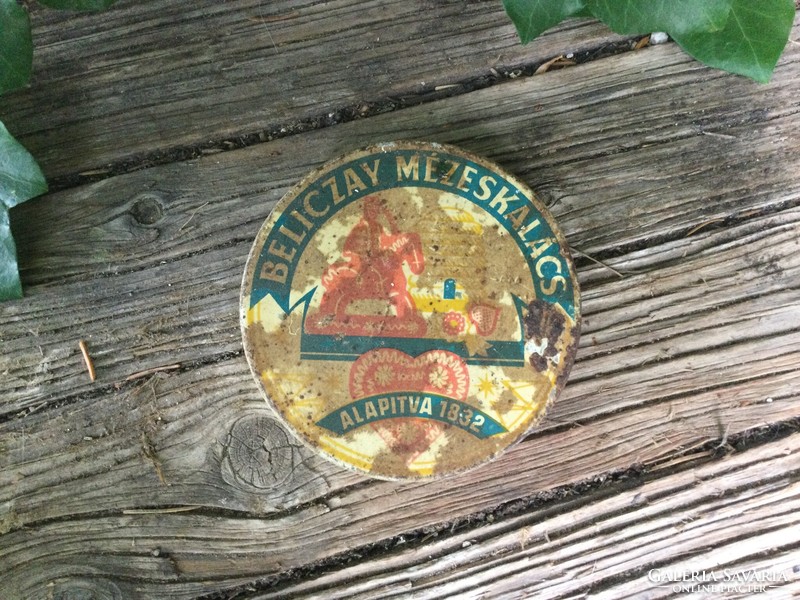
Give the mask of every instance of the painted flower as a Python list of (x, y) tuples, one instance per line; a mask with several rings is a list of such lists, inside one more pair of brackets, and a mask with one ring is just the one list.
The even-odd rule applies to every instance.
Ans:
[(428, 378), (429, 383), (436, 388), (443, 389), (447, 387), (449, 380), (447, 371), (442, 365), (438, 365), (430, 371)]
[(374, 378), (376, 383), (380, 385), (384, 386), (388, 384), (394, 379), (395, 375), (393, 370), (391, 366), (387, 365), (381, 365), (375, 372)]
[(449, 335), (454, 336), (461, 334), (465, 328), (465, 320), (463, 315), (455, 311), (450, 311), (444, 315), (443, 328), (445, 333)]

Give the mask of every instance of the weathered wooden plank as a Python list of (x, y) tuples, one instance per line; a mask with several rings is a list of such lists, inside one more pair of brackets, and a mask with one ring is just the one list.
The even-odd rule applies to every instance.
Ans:
[[(759, 222), (755, 234), (751, 223), (673, 243), (686, 256), (672, 265), (667, 252), (667, 267), (654, 260), (647, 273), (585, 286), (584, 312), (586, 320), (579, 361), (582, 366), (573, 373), (571, 388), (591, 398), (601, 376), (612, 375), (622, 393), (629, 382), (650, 386), (651, 393), (664, 394), (663, 378), (677, 367), (687, 372), (671, 394), (709, 385), (708, 373), (720, 372), (720, 381), (748, 377), (773, 368), (767, 359), (791, 354), (791, 347), (781, 346), (781, 334), (791, 333), (799, 322), (796, 284), (800, 262), (794, 247), (800, 225), (800, 210), (791, 208)], [(34, 316), (60, 310), (59, 321), (37, 321), (39, 338), (50, 336), (56, 339), (39, 352), (34, 336), (23, 329), (16, 339), (9, 334), (7, 347), (16, 353), (6, 357), (3, 412), (7, 415), (40, 408), (91, 389), (75, 342), (85, 319), (96, 319), (105, 325), (88, 339), (105, 390), (111, 388), (144, 363), (193, 365), (195, 355), (204, 350), (211, 358), (240, 350), (236, 305), (238, 275), (228, 262), (208, 267), (203, 257), (186, 260), (174, 286), (196, 294), (176, 303), (171, 293), (131, 312), (119, 312), (120, 288), (106, 290), (84, 284), (64, 286), (85, 291), (92, 313), (84, 305), (60, 308), (58, 297), (50, 310), (37, 311)], [(124, 292), (152, 298), (169, 268), (131, 273)], [(762, 353), (732, 364), (727, 346), (736, 342), (749, 342)], [(637, 367), (651, 362), (652, 377), (644, 382)], [(621, 393), (619, 402), (627, 402), (628, 394)], [(701, 281), (721, 282), (711, 287)], [(170, 308), (165, 312), (161, 304), (166, 301)], [(616, 263), (625, 266), (624, 256)]]
[[(298, 510), (267, 519), (204, 512), (112, 514), (65, 520), (18, 529), (5, 535), (0, 562), (10, 577), (0, 584), (0, 591), (18, 589), (31, 598), (64, 572), (76, 579), (94, 575), (137, 590), (131, 597), (189, 598), (199, 593), (233, 586), (244, 580), (269, 576), (411, 530), (445, 523), (455, 515), (476, 514), (543, 489), (535, 484), (563, 485), (576, 474), (575, 462), (594, 475), (632, 463), (631, 431), (641, 436), (635, 455), (646, 463), (669, 456), (683, 441), (697, 438), (685, 425), (705, 413), (715, 396), (702, 394), (676, 407), (675, 418), (658, 418), (653, 407), (627, 412), (625, 418), (605, 418), (581, 428), (533, 437), (504, 456), (491, 468), (483, 468), (465, 479), (407, 485), (379, 482), (347, 488)], [(641, 536), (668, 552), (683, 516), (676, 506), (696, 504), (701, 515), (706, 511), (701, 502), (706, 495), (727, 497), (714, 480), (701, 495), (685, 483), (701, 482), (714, 472), (713, 467), (683, 474), (678, 482), (652, 482), (644, 497), (617, 495), (607, 513), (592, 501), (580, 511), (587, 524), (570, 537), (575, 545), (565, 549), (565, 556), (572, 559), (560, 581), (567, 585), (576, 571), (592, 580), (593, 552), (627, 552), (631, 565), (638, 562), (648, 546), (645, 539), (628, 540), (623, 548), (618, 541), (608, 541), (610, 548), (581, 537), (592, 530), (592, 516), (610, 520), (606, 529), (625, 532), (628, 517), (620, 509), (641, 503)], [(720, 540), (796, 524), (795, 496), (785, 496), (785, 481), (797, 479), (796, 439), (787, 454), (783, 441), (738, 463), (747, 470), (740, 484), (731, 485), (742, 501), (753, 497), (743, 489), (759, 481), (776, 491), (785, 503), (784, 509), (772, 502), (764, 503), (764, 512), (756, 515), (744, 510), (749, 504), (731, 510), (740, 517), (723, 528)], [(515, 544), (536, 540), (547, 532), (567, 536), (576, 517), (569, 512), (554, 523), (541, 523), (537, 534), (529, 534), (530, 527), (516, 522), (500, 527)], [(726, 417), (752, 419), (758, 411), (787, 409), (796, 413), (797, 394), (772, 406), (752, 404), (729, 411)], [(157, 553), (156, 564), (138, 572), (133, 582), (116, 574), (119, 557), (131, 555), (145, 562)], [(706, 526), (699, 531), (695, 529), (681, 542), (686, 552), (696, 554), (709, 546)], [(672, 489), (682, 492), (677, 500), (651, 510), (648, 503)], [(775, 547), (797, 542), (784, 529), (776, 533), (783, 541)], [(737, 466), (724, 463), (716, 468), (718, 473), (736, 472)], [(611, 572), (620, 567), (609, 557), (604, 558)], [(733, 397), (748, 397), (742, 388), (731, 390)], [(542, 517), (534, 515), (530, 522), (536, 524)], [(533, 564), (547, 564), (547, 557)], [(421, 555), (432, 555), (429, 547)]]
[[(788, 53), (771, 90), (699, 69), (675, 48), (660, 47), (576, 67), (585, 79), (554, 73), (403, 111), (201, 160), (157, 168), (112, 179), (21, 206), (19, 243), (28, 299), (0, 306), (5, 326), (0, 334), (9, 353), (4, 404), (5, 413), (32, 408), (97, 389), (84, 376), (77, 354), (77, 338), (86, 337), (98, 363), (101, 385), (118, 381), (132, 372), (160, 365), (212, 360), (218, 355), (240, 350), (235, 320), (240, 269), (258, 226), (282, 192), (308, 169), (349, 146), (431, 129), (439, 140), (456, 142), (513, 166), (550, 199), (571, 243), (582, 251), (606, 256), (659, 239), (673, 239), (718, 219), (749, 219), (753, 232), (761, 226), (753, 211), (768, 211), (797, 203), (800, 193), (796, 177), (798, 154), (790, 150), (800, 125), (793, 86), (799, 50)], [(759, 125), (745, 122), (727, 129), (737, 140), (696, 134), (697, 114), (674, 114), (674, 102), (690, 101), (717, 115), (716, 128), (729, 123), (732, 105), (772, 116)], [(748, 279), (748, 291), (757, 288), (756, 273), (773, 292), (783, 285), (765, 247), (762, 253), (741, 253), (735, 258), (753, 267), (730, 276)], [(644, 127), (642, 116), (626, 119), (652, 93), (659, 99), (647, 126), (667, 132), (662, 143), (638, 145), (628, 151), (615, 151)], [(653, 260), (680, 262), (679, 252), (694, 252), (720, 239), (695, 234), (690, 239), (661, 247)], [(581, 157), (575, 164), (564, 159), (570, 152), (550, 151), (571, 139)], [(547, 107), (532, 117), (527, 111), (532, 96), (548, 96)], [(620, 268), (647, 269), (651, 248)], [(570, 97), (584, 98), (572, 113), (563, 114)], [(593, 281), (613, 274), (597, 269), (583, 272)], [(63, 210), (76, 216), (53, 232)], [(588, 81), (597, 83), (593, 96), (581, 95)], [(678, 78), (685, 82), (679, 89), (662, 81)], [(649, 292), (633, 292), (639, 307)], [(624, 320), (629, 307), (617, 310), (616, 321)], [(616, 299), (625, 283), (606, 294)], [(684, 310), (662, 309), (678, 319)], [(484, 120), (493, 115), (491, 136)], [(590, 144), (594, 158), (579, 149)], [(657, 92), (646, 84), (655, 77)], [(730, 293), (737, 288), (720, 279)], [(123, 299), (129, 310), (118, 310)]]
[[(800, 434), (694, 469), (653, 480), (610, 497), (571, 499), (561, 510), (535, 509), (519, 516), (361, 563), (271, 593), (253, 594), (250, 598), (296, 597), (334, 599), (386, 598), (396, 594), (410, 598), (436, 597), (479, 598), (571, 598), (589, 595), (593, 598), (661, 598), (676, 593), (690, 597), (752, 598), (765, 592), (758, 585), (766, 586), (767, 597), (788, 598), (800, 588), (800, 512), (800, 490), (797, 454), (800, 450)], [(685, 574), (689, 581), (673, 583), (679, 586), (708, 585), (704, 590), (674, 590), (668, 578)]]
[[(741, 82), (696, 68), (672, 48), (658, 49), (658, 68), (637, 53), (602, 61), (616, 78), (578, 108), (567, 109), (548, 95), (550, 132), (541, 136), (553, 153), (539, 152), (536, 122), (519, 104), (525, 91), (547, 94), (546, 77), (564, 94), (579, 89), (559, 73), (507, 85), (512, 101), (491, 89), (473, 93), (475, 104), (456, 98), (397, 113), (406, 124), (379, 117), (190, 163), (119, 177), (60, 196), (71, 209), (83, 210), (89, 221), (60, 238), (70, 250), (57, 275), (44, 267), (58, 264), (43, 226), (26, 229), (42, 262), (28, 261), (31, 294), (26, 302), (2, 305), (3, 423), (0, 430), (0, 544), (0, 597), (56, 597), (82, 586), (101, 596), (186, 598), (281, 573), (351, 550), (355, 544), (378, 543), (413, 529), (441, 527), (455, 516), (494, 510), (499, 505), (635, 465), (671, 464), (684, 449), (798, 415), (800, 216), (792, 141), (797, 132), (796, 99), (778, 82), (764, 98), (745, 85), (742, 104), (704, 104), (721, 128), (749, 103), (764, 102), (769, 119), (731, 126), (725, 135), (756, 131), (754, 140), (718, 138), (697, 133), (698, 114), (660, 116), (652, 122), (664, 143), (625, 144), (648, 128), (641, 113), (615, 129), (616, 110), (637, 110), (654, 80), (665, 97), (661, 112), (687, 96), (698, 103)], [(423, 132), (420, 117), (431, 113), (439, 137), (491, 155), (544, 188), (573, 244), (628, 274), (622, 279), (600, 265), (581, 268), (587, 323), (573, 379), (542, 429), (492, 464), (456, 480), (403, 485), (368, 481), (313, 458), (272, 425), (240, 356), (235, 314), (240, 265), (268, 205), (252, 206), (258, 197), (277, 198), (299, 172), (343, 149), (401, 131)], [(750, 484), (759, 486), (755, 497), (736, 487), (735, 508), (767, 511), (747, 525), (747, 513), (728, 522), (717, 538), (730, 564), (750, 564), (746, 540), (766, 549), (775, 544), (770, 526), (797, 527), (776, 500), (795, 510), (796, 491), (771, 478), (775, 466), (796, 477), (796, 459), (786, 468), (770, 455), (750, 455), (765, 465)], [(608, 549), (576, 534), (563, 551), (571, 569), (557, 581), (566, 597), (575, 576), (598, 593), (626, 589)], [(640, 564), (643, 539), (666, 544), (640, 511), (633, 526), (639, 538), (620, 539), (609, 524), (605, 543), (620, 541), (631, 564)], [(564, 158), (562, 136), (581, 127), (561, 124), (565, 111), (588, 128), (574, 164)], [(96, 386), (86, 382), (74, 340), (87, 336), (102, 378)], [(270, 453), (236, 459), (233, 447), (244, 439), (269, 445)], [(121, 381), (134, 370), (178, 362), (182, 367), (129, 383)], [(700, 543), (713, 535), (700, 526), (680, 542), (697, 557)], [(496, 139), (485, 124), (491, 99), (506, 137)], [(423, 582), (434, 589), (462, 589), (441, 571)], [(543, 568), (546, 554), (521, 554), (508, 563)], [(86, 258), (90, 233), (115, 253)], [(506, 568), (489, 560), (465, 575), (478, 579)], [(528, 584), (522, 571), (513, 570), (506, 591), (512, 595)], [(789, 53), (781, 68), (790, 81), (797, 71), (797, 54)], [(704, 490), (696, 501), (716, 511), (725, 508)], [(591, 64), (576, 68), (600, 84), (603, 70)], [(603, 570), (596, 579), (581, 551), (597, 558)], [(720, 229), (691, 230), (715, 218), (729, 218)], [(689, 500), (661, 506), (693, 516)], [(619, 98), (621, 104), (602, 121), (592, 117)], [(621, 510), (605, 514), (623, 532), (626, 522)], [(732, 527), (738, 523), (751, 539), (736, 541)], [(261, 167), (278, 181), (268, 192)], [(146, 193), (163, 203), (161, 217)], [(680, 94), (667, 83), (682, 80)], [(717, 166), (735, 164), (734, 174)], [(284, 152), (275, 158), (256, 151)]]
[[(244, 135), (261, 138), (297, 127), (299, 121), (313, 119), (316, 125), (336, 123), (343, 108), (357, 115), (398, 106), (421, 96), (433, 98), (471, 89), (502, 74), (512, 73), (521, 65), (536, 64), (560, 54), (577, 53), (623, 39), (598, 24), (580, 20), (565, 25), (523, 48), (500, 4), (493, 2), (369, 0), (338, 0), (328, 3), (305, 0), (212, 2), (207, 0), (181, 4), (162, 0), (120, 2), (105, 14), (77, 15), (34, 9), (33, 32), (36, 48), (32, 86), (3, 100), (2, 118), (42, 164), (47, 175), (53, 177), (85, 171), (102, 171), (109, 163), (130, 162), (161, 155), (187, 155), (189, 146), (225, 147)], [(437, 91), (442, 84), (455, 87)]]
[[(242, 359), (177, 374), (163, 375), (139, 387), (6, 424), (0, 434), (4, 457), (0, 479), (0, 532), (47, 520), (150, 506), (186, 505), (268, 514), (321, 498), (365, 480), (313, 457), (275, 427), (249, 379)], [(598, 472), (663, 459), (680, 450), (765, 424), (798, 416), (795, 399), (799, 337), (794, 342), (794, 353), (766, 363), (766, 372), (708, 391), (692, 391), (690, 382), (680, 397), (673, 399), (671, 393), (682, 377), (679, 367), (671, 378), (665, 376), (662, 394), (648, 394), (647, 385), (625, 384), (626, 396), (641, 399), (639, 405), (618, 417), (620, 388), (612, 382), (597, 388), (590, 405), (568, 390), (547, 421), (508, 466), (524, 473), (515, 485), (504, 483), (503, 502), (529, 489), (542, 489), (592, 476)], [(590, 416), (576, 424), (567, 410), (577, 402)], [(274, 449), (269, 456), (245, 450), (263, 445)], [(494, 483), (486, 484), (487, 503), (495, 498)], [(252, 458), (260, 466), (256, 474), (244, 468)], [(488, 467), (474, 476), (487, 477), (494, 468)], [(640, 369), (646, 383), (652, 369)], [(565, 433), (564, 421), (578, 425)], [(725, 357), (735, 361), (736, 351), (732, 351)]]
[[(657, 324), (648, 313), (632, 317), (630, 328), (641, 331), (622, 352), (635, 351), (642, 364), (620, 366), (599, 342), (595, 355), (576, 365), (577, 386), (570, 384), (542, 430), (495, 462), (459, 480), (402, 486), (381, 482), (360, 484), (364, 479), (340, 471), (291, 447), (285, 465), (300, 465), (296, 473), (285, 466), (276, 489), (262, 483), (277, 468), (263, 463), (261, 478), (231, 466), (232, 427), (241, 419), (267, 419), (242, 359), (157, 375), (152, 385), (82, 399), (80, 403), (37, 413), (4, 424), (2, 438), (8, 462), (2, 473), (3, 526), (9, 542), (43, 527), (50, 538), (61, 525), (72, 528), (71, 544), (80, 545), (81, 535), (93, 537), (93, 522), (118, 532), (104, 540), (99, 554), (121, 552), (116, 545), (121, 530), (136, 538), (143, 534), (158, 548), (178, 548), (171, 556), (186, 583), (174, 587), (175, 597), (187, 597), (200, 589), (202, 577), (219, 576), (221, 586), (234, 585), (239, 579), (272, 574), (350, 549), (356, 537), (366, 544), (412, 529), (434, 526), (459, 514), (482, 511), (544, 489), (565, 485), (629, 466), (669, 460), (683, 449), (798, 415), (798, 367), (800, 355), (796, 294), (752, 294), (749, 299), (724, 300), (731, 290), (689, 286), (698, 297), (710, 295), (707, 311), (693, 317), (720, 335), (725, 344), (711, 350), (663, 355), (661, 342), (646, 331)], [(733, 228), (705, 235), (717, 238), (716, 252), (705, 250), (684, 259), (680, 271), (659, 288), (664, 308), (670, 308), (673, 296), (688, 287), (684, 284), (714, 265), (714, 279), (735, 278), (742, 244), (720, 243), (722, 236), (748, 241), (750, 254), (766, 253), (796, 280), (797, 260), (789, 265), (779, 252), (793, 254), (797, 228), (783, 231), (786, 214), (777, 214), (774, 227), (761, 232), (760, 244)], [(248, 535), (207, 508), (241, 511), (245, 528), (253, 526), (250, 515), (273, 514), (268, 523), (282, 534), (257, 528)], [(187, 528), (186, 520), (214, 539), (205, 546), (183, 546), (171, 539)], [(124, 510), (177, 505), (193, 509), (187, 513), (118, 516)], [(754, 340), (744, 314), (753, 322), (774, 320), (778, 324), (766, 340)], [(669, 342), (678, 346), (707, 334), (691, 322)], [(46, 572), (50, 554), (34, 559), (18, 549), (13, 553)], [(131, 517), (156, 520), (145, 526), (163, 531), (155, 542)], [(592, 327), (602, 327), (603, 312), (593, 313), (590, 298), (585, 305)], [(299, 542), (318, 535), (327, 542), (314, 553)], [(241, 545), (248, 547), (246, 559), (233, 566), (223, 556), (239, 555)], [(597, 289), (615, 286), (617, 281), (595, 284)], [(276, 433), (279, 448), (290, 445)], [(9, 571), (23, 566), (10, 562)], [(564, 427), (578, 418), (577, 427)], [(274, 540), (265, 546), (261, 536)], [(145, 451), (143, 436), (153, 455)], [(280, 535), (279, 547), (270, 545)]]
[[(792, 143), (800, 128), (800, 103), (796, 96), (800, 49), (791, 45), (771, 85), (763, 86), (703, 69), (674, 46), (663, 46), (514, 82), (442, 101), (200, 160), (163, 166), (45, 197), (14, 209), (14, 228), (19, 242), (24, 278), (27, 285), (89, 276), (112, 275), (251, 238), (275, 201), (306, 172), (346, 150), (387, 139), (420, 137), (456, 144), (499, 161), (539, 189), (579, 248), (590, 253), (690, 230), (703, 215), (710, 224), (800, 197), (793, 174), (798, 167)], [(599, 212), (613, 212), (619, 227), (610, 229)], [(55, 231), (50, 223), (63, 221), (65, 211), (72, 217)], [(698, 200), (702, 200), (705, 213), (698, 211)]]

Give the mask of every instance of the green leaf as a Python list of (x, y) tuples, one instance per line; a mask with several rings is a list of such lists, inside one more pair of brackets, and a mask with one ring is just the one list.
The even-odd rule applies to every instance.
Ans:
[(32, 44), (29, 17), (27, 11), (14, 0), (0, 0), (0, 94), (24, 86), (30, 77), (32, 62)]
[(39, 0), (40, 3), (51, 8), (78, 11), (100, 11), (104, 10), (113, 4), (116, 0)]
[(18, 267), (15, 246), (13, 238), (11, 234), (8, 209), (4, 206), (0, 204), (0, 301), (12, 299), (17, 299), (22, 297), (22, 289), (18, 271)]
[(569, 17), (580, 13), (584, 8), (584, 0), (503, 0), (504, 8), (514, 24), (522, 43), (525, 44), (537, 37), (543, 32)]
[(759, 82), (767, 82), (788, 40), (794, 19), (795, 9), (794, 0), (504, 0), (504, 6), (515, 25), (523, 43), (529, 42), (548, 28), (570, 16), (581, 17), (591, 14), (605, 23), (617, 33), (629, 35), (665, 31), (690, 55), (710, 66), (747, 76)]
[(669, 32), (675, 41), (690, 55), (710, 66), (749, 77), (761, 83), (768, 82), (789, 37), (795, 14), (794, 0), (733, 0), (731, 12), (724, 28), (718, 32), (705, 33), (699, 32), (682, 34)]
[(586, 0), (586, 5), (593, 15), (605, 23), (614, 31), (620, 34), (644, 34), (656, 31), (666, 31), (671, 35), (679, 33), (718, 31), (724, 27), (730, 13), (734, 0)]
[(22, 294), (18, 271), (15, 246), (10, 228), (9, 209), (26, 200), (48, 191), (46, 181), (38, 165), (26, 149), (10, 135), (4, 125), (0, 121), (0, 301), (15, 298), (20, 298)]
[(0, 123), (0, 204), (9, 208), (47, 191), (47, 183), (39, 167), (33, 158), (22, 145), (13, 138), (1, 121)]

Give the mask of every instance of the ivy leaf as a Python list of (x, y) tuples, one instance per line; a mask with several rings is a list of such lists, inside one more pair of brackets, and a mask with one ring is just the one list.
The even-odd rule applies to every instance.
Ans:
[(9, 209), (26, 200), (48, 191), (46, 181), (39, 167), (33, 158), (22, 145), (13, 138), (0, 121), (0, 301), (9, 299), (23, 297), (19, 278), (15, 247), (10, 228)]
[(28, 13), (16, 0), (0, 0), (0, 94), (24, 86), (30, 77), (32, 62), (32, 46), (30, 25)]
[(503, 0), (504, 8), (514, 24), (522, 43), (525, 44), (537, 37), (546, 30), (556, 25), (566, 18), (577, 14), (584, 10), (584, 0)]
[(718, 31), (724, 27), (731, 11), (733, 0), (587, 0), (586, 4), (591, 13), (618, 34), (644, 34), (656, 31), (665, 31), (672, 35), (680, 33)]
[(4, 205), (0, 205), (0, 301), (22, 298), (22, 290), (18, 270), (15, 246), (13, 238), (11, 234), (8, 209)]
[(619, 34), (643, 34), (658, 31), (665, 31), (690, 55), (710, 66), (746, 76), (763, 83), (768, 81), (788, 40), (794, 18), (795, 8), (793, 0), (503, 0), (506, 10), (516, 26), (523, 43), (527, 43), (551, 26), (568, 17), (582, 17), (593, 15)]
[(40, 3), (51, 8), (78, 11), (101, 11), (107, 8), (113, 4), (116, 0), (39, 0)]
[(0, 203), (7, 208), (11, 208), (31, 198), (42, 194), (47, 191), (47, 184), (43, 174), (34, 159), (28, 152), (8, 131), (2, 122), (0, 122)]
[(724, 29), (714, 32), (670, 33), (674, 40), (689, 54), (710, 66), (749, 77), (761, 83), (768, 82), (790, 35), (795, 13), (794, 0), (733, 0), (731, 12)]

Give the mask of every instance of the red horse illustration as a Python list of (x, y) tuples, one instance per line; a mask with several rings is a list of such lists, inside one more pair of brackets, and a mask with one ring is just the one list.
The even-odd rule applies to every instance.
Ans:
[[(408, 289), (403, 265), (407, 264), (412, 274), (422, 274), (425, 263), (419, 234), (399, 231), (393, 216), (375, 195), (364, 199), (363, 216), (350, 232), (345, 240), (341, 260), (329, 266), (321, 278), (324, 289), (319, 312), (307, 320), (306, 327), (310, 333), (343, 333), (355, 335), (388, 335), (406, 337), (422, 335), (426, 329), (425, 321), (418, 313)], [(379, 301), (387, 307), (381, 314), (351, 314), (352, 305), (359, 301)]]

